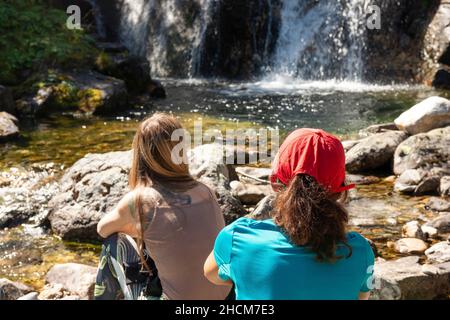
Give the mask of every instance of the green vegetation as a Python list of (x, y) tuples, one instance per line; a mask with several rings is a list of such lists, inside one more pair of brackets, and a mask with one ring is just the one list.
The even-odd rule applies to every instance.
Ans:
[(21, 81), (21, 73), (25, 70), (33, 72), (42, 70), (52, 66), (67, 67), (94, 63), (97, 51), (93, 45), (93, 40), (81, 30), (71, 30), (66, 27), (67, 14), (61, 10), (50, 8), (45, 0), (1, 0), (0, 5), (0, 51), (0, 83), (8, 85), (14, 85)]

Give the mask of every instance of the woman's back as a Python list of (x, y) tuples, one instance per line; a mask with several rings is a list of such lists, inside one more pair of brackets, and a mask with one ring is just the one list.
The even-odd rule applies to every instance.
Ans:
[(199, 182), (194, 188), (182, 193), (176, 193), (163, 188), (146, 188), (144, 198), (151, 197), (157, 204), (154, 210), (150, 209), (144, 215), (144, 240), (147, 248), (156, 265), (163, 289), (164, 294), (170, 299), (184, 299), (188, 300), (205, 299), (225, 299), (231, 288), (214, 286), (203, 276), (203, 263), (213, 247), (215, 238), (224, 226), (224, 218), (216, 200), (209, 189)]
[(219, 267), (219, 275), (223, 280), (230, 279), (236, 284), (236, 297), (240, 300), (255, 299), (259, 300), (296, 299), (357, 299), (359, 292), (369, 291), (366, 285), (370, 282), (371, 268), (373, 261), (373, 253), (368, 241), (357, 233), (348, 233), (348, 244), (352, 249), (352, 254), (349, 258), (345, 258), (349, 252), (347, 247), (341, 245), (336, 254), (345, 257), (334, 263), (317, 262), (315, 253), (306, 247), (293, 245), (279, 227), (275, 225), (272, 219), (262, 221), (258, 221), (242, 218), (226, 228), (220, 233), (215, 246), (215, 258)]

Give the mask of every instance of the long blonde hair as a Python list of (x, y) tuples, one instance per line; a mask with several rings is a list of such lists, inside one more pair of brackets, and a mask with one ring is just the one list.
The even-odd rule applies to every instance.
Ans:
[[(177, 164), (172, 161), (172, 151), (174, 147), (178, 142), (172, 140), (172, 135), (175, 130), (183, 129), (179, 121), (173, 116), (163, 113), (155, 113), (150, 117), (141, 122), (134, 137), (133, 144), (133, 157), (132, 164), (129, 176), (129, 186), (131, 190), (144, 187), (161, 186), (175, 192), (184, 192), (194, 187), (197, 183), (190, 173), (188, 164), (183, 161)], [(135, 200), (135, 207), (138, 212), (140, 237), (138, 239), (139, 252), (142, 262), (146, 269), (150, 271), (144, 257), (144, 232), (143, 203), (141, 194), (137, 193)]]

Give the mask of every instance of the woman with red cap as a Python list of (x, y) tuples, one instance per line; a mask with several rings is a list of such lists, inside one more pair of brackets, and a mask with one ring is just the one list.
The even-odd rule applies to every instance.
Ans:
[(234, 284), (237, 300), (306, 299), (368, 299), (372, 285), (374, 255), (370, 245), (366, 239), (357, 233), (347, 232), (348, 214), (343, 206), (348, 190), (355, 186), (345, 184), (345, 153), (340, 140), (322, 130), (312, 129), (299, 129), (290, 134), (283, 143), (274, 161), (271, 182), (277, 195), (270, 219), (259, 221), (241, 218), (222, 230), (216, 240), (214, 249), (204, 265), (205, 276), (212, 282), (218, 285)]

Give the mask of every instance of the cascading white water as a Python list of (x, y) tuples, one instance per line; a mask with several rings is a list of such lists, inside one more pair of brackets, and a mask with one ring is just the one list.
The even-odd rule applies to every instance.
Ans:
[(361, 80), (363, 69), (363, 61), (362, 57), (365, 45), (365, 10), (370, 0), (347, 0), (343, 1), (329, 0), (313, 1), (283, 0), (281, 12), (281, 24), (275, 52), (271, 65), (271, 70), (268, 77), (286, 77), (307, 80), (323, 80), (332, 79), (357, 81)]
[(199, 15), (194, 15), (191, 22), (186, 16), (186, 4), (178, 0), (122, 0), (121, 7), (121, 21), (119, 31), (119, 36), (122, 43), (134, 54), (147, 57), (152, 71), (152, 75), (158, 77), (167, 77), (183, 69), (186, 76), (193, 76), (197, 73), (201, 59), (203, 45), (206, 30), (211, 19), (212, 4), (219, 0), (193, 0), (191, 5), (196, 5), (200, 11)]

